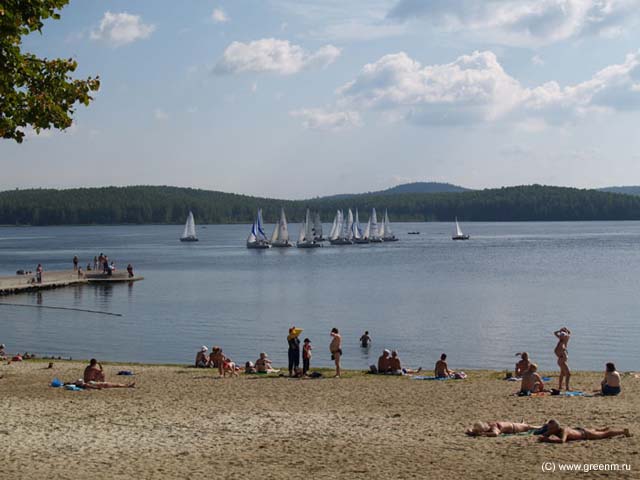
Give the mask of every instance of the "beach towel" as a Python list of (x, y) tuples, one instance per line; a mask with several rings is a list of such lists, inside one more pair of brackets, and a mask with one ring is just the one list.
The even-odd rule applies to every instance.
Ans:
[(529, 395), (520, 395), (520, 391), (513, 394), (516, 396), (520, 396), (541, 397), (553, 396), (562, 397), (590, 397), (594, 396), (594, 395), (580, 391), (567, 391), (558, 393), (552, 392), (542, 392), (532, 393)]
[(122, 370), (118, 372), (117, 375), (128, 376), (136, 375), (132, 372), (134, 371), (126, 370)]
[[(503, 380), (514, 382), (520, 381), (523, 379), (520, 377), (508, 377), (510, 378), (506, 378)], [(550, 377), (541, 377), (543, 382), (548, 382), (552, 380), (552, 378)]]
[(437, 380), (441, 381), (448, 380), (454, 380), (454, 378), (452, 377), (445, 377), (425, 376), (412, 376), (411, 379), (416, 380)]
[(77, 386), (73, 384), (67, 384), (69, 385), (65, 385), (64, 387), (66, 390), (75, 391), (83, 391), (84, 389)]

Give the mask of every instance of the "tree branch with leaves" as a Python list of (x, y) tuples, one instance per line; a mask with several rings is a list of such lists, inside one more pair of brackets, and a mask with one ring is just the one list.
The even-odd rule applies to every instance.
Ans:
[(77, 62), (72, 59), (56, 59), (38, 58), (35, 54), (21, 52), (22, 37), (36, 31), (41, 33), (45, 20), (51, 18), (56, 20), (60, 18), (59, 12), (70, 0), (3, 0), (0, 4), (0, 137), (14, 140), (20, 144), (25, 137), (24, 129), (30, 126), (37, 132), (46, 129), (54, 128), (64, 130), (73, 124), (73, 116), (77, 102), (88, 106), (93, 99), (91, 93), (97, 91), (100, 86), (99, 77), (91, 77), (81, 80), (73, 79), (71, 75), (77, 68)]

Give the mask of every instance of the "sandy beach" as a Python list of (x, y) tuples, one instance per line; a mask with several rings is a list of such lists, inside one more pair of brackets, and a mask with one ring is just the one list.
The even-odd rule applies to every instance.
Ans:
[[(47, 369), (47, 363), (31, 361), (0, 366), (0, 437), (2, 441), (0, 478), (193, 478), (199, 475), (227, 479), (266, 478), (498, 478), (543, 477), (542, 462), (630, 465), (631, 471), (574, 473), (582, 478), (638, 478), (639, 461), (640, 379), (624, 375), (623, 392), (618, 398), (520, 398), (512, 396), (518, 385), (501, 380), (502, 372), (469, 372), (468, 380), (439, 382), (367, 375), (351, 372), (341, 379), (305, 380), (242, 375), (238, 378), (217, 379), (213, 371), (174, 366), (105, 365), (108, 381), (136, 380), (136, 388), (74, 392), (48, 386), (54, 377), (69, 381), (81, 377), (84, 363), (55, 360), (54, 369)], [(634, 437), (556, 445), (541, 444), (528, 435), (473, 439), (465, 436), (462, 431), (475, 420), (507, 420), (540, 423), (552, 417), (572, 427), (629, 426)], [(599, 384), (601, 373), (578, 373), (572, 378), (576, 389), (591, 390)], [(127, 368), (136, 372), (135, 377), (116, 377), (117, 371)]]

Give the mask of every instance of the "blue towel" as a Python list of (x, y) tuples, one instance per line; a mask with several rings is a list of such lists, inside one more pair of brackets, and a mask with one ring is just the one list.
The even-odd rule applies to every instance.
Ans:
[(130, 376), (135, 375), (132, 371), (128, 370), (122, 370), (117, 373), (117, 375)]
[(63, 387), (67, 390), (74, 391), (81, 391), (85, 390), (73, 384), (68, 384), (70, 385), (66, 385)]
[(54, 378), (51, 383), (51, 387), (57, 388), (63, 386), (63, 382), (57, 378)]
[(552, 380), (552, 378), (550, 377), (542, 377), (542, 379), (544, 382), (548, 382)]
[(445, 377), (425, 376), (413, 376), (409, 378), (411, 378), (414, 380), (449, 380), (454, 378), (452, 377)]
[(588, 395), (581, 391), (564, 391), (566, 392), (561, 392), (561, 396), (571, 397), (580, 396), (586, 396)]

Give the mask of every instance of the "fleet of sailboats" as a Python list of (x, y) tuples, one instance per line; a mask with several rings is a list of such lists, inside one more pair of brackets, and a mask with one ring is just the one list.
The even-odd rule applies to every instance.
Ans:
[(179, 240), (182, 242), (197, 242), (198, 240), (195, 229), (195, 223), (193, 214), (190, 210), (189, 212), (183, 233)]

